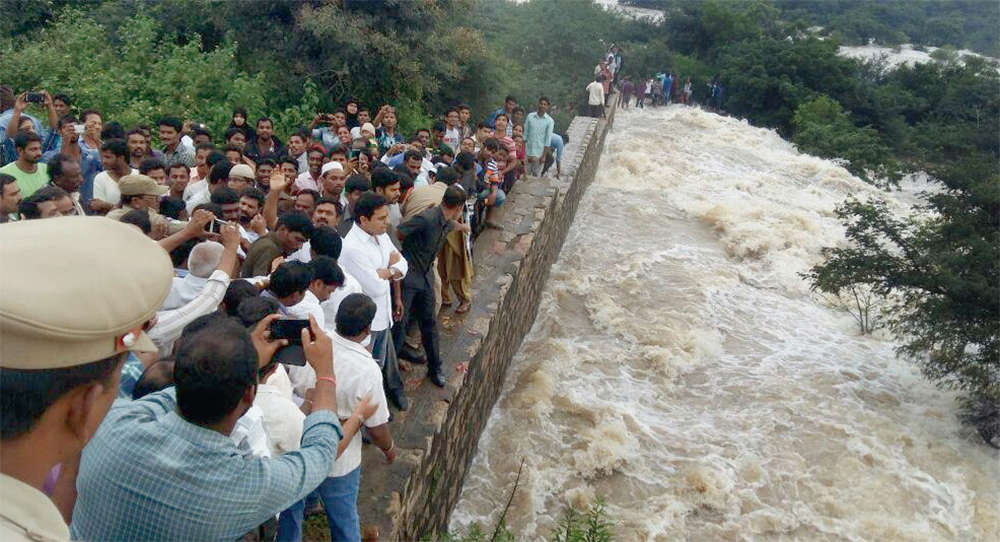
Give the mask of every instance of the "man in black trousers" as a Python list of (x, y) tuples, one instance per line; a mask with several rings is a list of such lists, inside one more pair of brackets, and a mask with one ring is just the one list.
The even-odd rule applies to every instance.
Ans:
[(402, 253), (409, 267), (409, 271), (402, 281), (403, 314), (401, 320), (395, 323), (393, 337), (397, 352), (402, 348), (406, 330), (411, 318), (415, 318), (420, 330), (428, 367), (428, 377), (436, 386), (445, 387), (448, 377), (443, 373), (438, 347), (439, 337), (436, 318), (433, 268), (436, 256), (445, 242), (447, 234), (454, 229), (468, 231), (468, 224), (455, 222), (461, 215), (468, 195), (460, 185), (454, 183), (445, 190), (441, 205), (429, 208), (397, 226), (397, 233), (402, 245)]

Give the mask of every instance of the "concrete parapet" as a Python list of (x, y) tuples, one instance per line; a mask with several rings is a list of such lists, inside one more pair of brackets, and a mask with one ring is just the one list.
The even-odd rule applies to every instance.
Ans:
[(365, 446), (359, 507), (363, 526), (377, 526), (383, 539), (412, 542), (431, 532), (446, 530), (482, 432), (503, 387), (509, 365), (535, 320), (542, 290), (577, 211), (581, 197), (594, 178), (607, 132), (613, 122), (614, 108), (607, 109), (607, 118), (575, 117), (567, 131), (569, 141), (564, 151), (561, 177), (524, 178), (515, 185), (502, 210), (503, 231), (487, 230), (477, 240), (474, 247), (475, 273), (472, 311), (456, 316), (450, 308), (443, 308), (439, 317), (443, 363), (452, 376), (448, 387), (441, 391), (426, 380), (424, 366), (403, 364), (411, 406), (407, 412), (397, 414), (390, 426), (399, 452), (395, 464), (387, 466), (380, 451), (371, 446)]

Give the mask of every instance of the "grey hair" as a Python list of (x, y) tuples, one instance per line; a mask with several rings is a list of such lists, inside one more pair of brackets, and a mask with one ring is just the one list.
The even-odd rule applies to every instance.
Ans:
[(221, 259), (224, 248), (222, 244), (212, 241), (206, 241), (197, 244), (191, 251), (188, 260), (188, 269), (191, 274), (197, 277), (204, 278), (208, 278), (218, 266)]

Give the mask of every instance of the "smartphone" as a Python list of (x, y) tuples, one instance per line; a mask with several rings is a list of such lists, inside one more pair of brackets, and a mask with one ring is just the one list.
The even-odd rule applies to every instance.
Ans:
[(85, 131), (85, 125), (83, 124), (74, 124), (74, 130), (77, 135), (82, 135)]
[(44, 103), (44, 94), (35, 92), (27, 92), (25, 95), (25, 101), (29, 103)]
[(279, 319), (271, 322), (269, 327), (270, 333), (270, 341), (284, 339), (288, 340), (289, 344), (296, 344), (301, 345), (301, 330), (309, 328), (309, 320), (295, 319)]
[(221, 233), (222, 228), (227, 222), (217, 219), (213, 219), (210, 223), (206, 224), (206, 231), (213, 233)]

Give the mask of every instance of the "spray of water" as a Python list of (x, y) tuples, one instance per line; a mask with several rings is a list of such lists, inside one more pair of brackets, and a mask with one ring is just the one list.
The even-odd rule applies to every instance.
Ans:
[[(537, 320), (516, 358), (504, 393), (491, 417), (453, 519), (453, 527), (493, 521), (523, 457), (525, 469), (507, 521), (525, 539), (545, 538), (565, 505), (585, 506), (599, 495), (605, 497), (620, 540), (996, 540), (1000, 529), (1000, 456), (956, 424), (954, 395), (935, 389), (907, 362), (896, 358), (888, 338), (859, 335), (851, 317), (817, 300), (797, 274), (820, 260), (820, 248), (843, 242), (843, 231), (832, 211), (846, 197), (885, 196), (830, 161), (804, 155), (771, 131), (683, 106), (619, 113), (594, 184), (589, 190), (546, 288)], [(904, 213), (913, 195), (888, 194), (892, 209)]]

